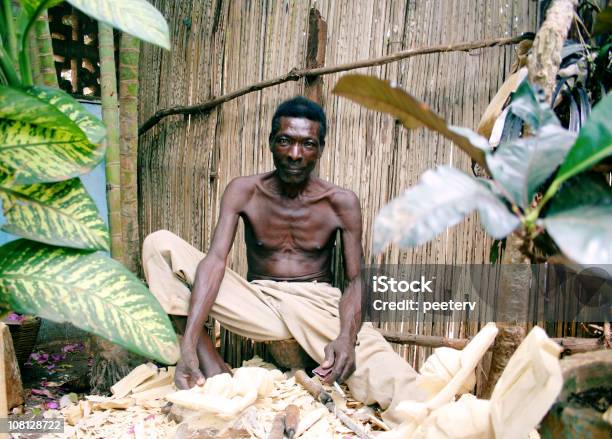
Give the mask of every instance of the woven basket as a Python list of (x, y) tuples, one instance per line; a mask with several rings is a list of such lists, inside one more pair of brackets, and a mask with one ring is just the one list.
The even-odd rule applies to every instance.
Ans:
[(28, 359), (33, 350), (41, 323), (41, 319), (37, 317), (26, 317), (20, 325), (8, 325), (10, 330), (17, 359), (20, 369), (22, 369), (24, 364)]

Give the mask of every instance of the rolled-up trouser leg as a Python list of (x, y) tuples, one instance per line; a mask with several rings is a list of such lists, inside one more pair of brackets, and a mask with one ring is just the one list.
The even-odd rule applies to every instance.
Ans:
[[(189, 310), (190, 287), (193, 283), (198, 264), (206, 255), (169, 231), (161, 230), (146, 236), (143, 246), (143, 267), (149, 288), (168, 314), (187, 315)], [(291, 335), (276, 309), (267, 304), (268, 298), (257, 288), (227, 267), (216, 299), (209, 314), (227, 329), (240, 335), (261, 341), (289, 339)]]

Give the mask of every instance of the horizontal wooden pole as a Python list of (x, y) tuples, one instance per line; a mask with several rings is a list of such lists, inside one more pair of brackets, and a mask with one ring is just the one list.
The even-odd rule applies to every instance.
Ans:
[(200, 104), (185, 106), (176, 106), (160, 110), (144, 122), (137, 133), (141, 136), (167, 116), (179, 114), (187, 115), (192, 114), (204, 114), (219, 105), (249, 93), (290, 81), (296, 81), (304, 77), (314, 77), (366, 67), (382, 65), (419, 55), (448, 52), (467, 51), (497, 46), (514, 45), (526, 39), (533, 39), (533, 34), (525, 34), (520, 36), (483, 40), (453, 44), (431, 46), (405, 50), (386, 56), (373, 59), (369, 59), (333, 66), (305, 69), (293, 69), (287, 73), (275, 78), (255, 83), (221, 96), (213, 98)]
[[(438, 348), (439, 347), (450, 347), (456, 349), (462, 349), (469, 343), (470, 339), (460, 338), (449, 338), (440, 336), (420, 335), (390, 331), (376, 328), (388, 342), (400, 344), (411, 344), (424, 347)], [(565, 337), (563, 338), (553, 338), (551, 339), (564, 348), (564, 352), (570, 354), (593, 351), (597, 350), (604, 349), (604, 343), (602, 338), (589, 338)]]

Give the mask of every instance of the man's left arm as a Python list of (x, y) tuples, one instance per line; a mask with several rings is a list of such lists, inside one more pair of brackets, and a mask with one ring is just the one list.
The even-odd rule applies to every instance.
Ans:
[(361, 327), (362, 285), (360, 272), (363, 255), (361, 239), (362, 233), (362, 220), (359, 200), (353, 192), (348, 191), (338, 194), (335, 204), (337, 213), (341, 223), (341, 232), (344, 264), (347, 283), (339, 304), (340, 330), (339, 336), (325, 347), (325, 360), (322, 364), (322, 369), (332, 368), (331, 372), (324, 380), (329, 383), (336, 381), (342, 382), (349, 378), (355, 369), (355, 348), (357, 340), (357, 335)]

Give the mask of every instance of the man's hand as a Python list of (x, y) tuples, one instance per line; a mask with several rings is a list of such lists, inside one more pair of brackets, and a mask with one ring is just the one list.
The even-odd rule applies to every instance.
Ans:
[(176, 367), (175, 374), (175, 385), (180, 390), (189, 389), (197, 385), (202, 386), (206, 380), (199, 368), (199, 362), (195, 352), (190, 353), (183, 353)]
[(326, 383), (331, 384), (337, 381), (340, 383), (348, 379), (355, 370), (355, 342), (349, 338), (341, 336), (329, 343), (324, 349), (325, 355), (324, 361), (314, 372), (321, 376)]

